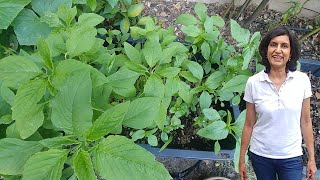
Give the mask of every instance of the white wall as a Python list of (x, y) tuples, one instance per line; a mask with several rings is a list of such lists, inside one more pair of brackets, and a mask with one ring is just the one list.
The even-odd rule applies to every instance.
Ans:
[[(304, 7), (310, 9), (314, 11), (311, 11), (303, 9), (299, 15), (299, 16), (304, 17), (313, 17), (319, 15), (320, 11), (320, 0), (311, 0), (305, 4)], [(286, 11), (290, 6), (290, 4), (286, 2), (291, 1), (289, 0), (270, 0), (269, 4), (269, 8), (272, 9), (282, 12)], [(187, 0), (185, 1), (195, 2), (214, 3), (229, 3), (232, 1), (230, 0)], [(253, 3), (257, 5), (262, 1), (260, 0), (252, 0), (252, 4)], [(245, 0), (235, 0), (236, 3), (241, 5)], [(304, 0), (298, 0), (302, 3), (306, 1)], [(312, 12), (315, 11), (317, 12)]]

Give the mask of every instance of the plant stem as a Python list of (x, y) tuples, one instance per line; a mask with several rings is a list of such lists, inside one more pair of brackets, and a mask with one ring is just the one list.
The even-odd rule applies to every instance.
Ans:
[(309, 33), (303, 36), (303, 37), (299, 39), (299, 43), (301, 43), (306, 39), (314, 34), (315, 34), (320, 31), (320, 26), (318, 26), (318, 27)]
[(262, 11), (269, 2), (271, 0), (263, 0), (255, 10), (251, 16), (244, 21), (244, 25), (242, 26), (246, 27), (255, 19), (260, 15)]
[(234, 0), (231, 1), (233, 2), (230, 3), (222, 16), (222, 18), (225, 18), (226, 16), (229, 12), (232, 6), (233, 4), (234, 6)]
[(237, 15), (236, 14), (235, 20), (239, 20), (238, 19), (243, 12), (245, 8), (246, 9), (251, 2), (253, 0), (246, 0), (241, 7)]

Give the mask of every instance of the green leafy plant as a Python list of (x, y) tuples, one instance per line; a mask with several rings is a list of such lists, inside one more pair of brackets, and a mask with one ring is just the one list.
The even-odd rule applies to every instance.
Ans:
[[(195, 118), (195, 123), (201, 127), (197, 134), (203, 137), (211, 139), (216, 141), (215, 148), (216, 153), (221, 149), (218, 140), (225, 139), (229, 134), (233, 135), (236, 140), (241, 135), (237, 133), (242, 126), (232, 127), (234, 120), (230, 112), (215, 108), (219, 102), (221, 107), (225, 106), (225, 102), (230, 102), (235, 105), (239, 104), (248, 77), (252, 75), (252, 71), (248, 68), (255, 56), (259, 58), (257, 50), (261, 36), (259, 32), (255, 33), (250, 37), (249, 30), (242, 28), (236, 21), (232, 20), (230, 22), (231, 35), (237, 43), (236, 48), (232, 45), (226, 43), (220, 31), (226, 24), (222, 18), (218, 16), (206, 16), (207, 7), (201, 3), (197, 3), (195, 6), (196, 17), (189, 14), (182, 14), (177, 18), (177, 22), (183, 25), (181, 29), (186, 35), (186, 39), (190, 44), (192, 53), (196, 55), (195, 60), (201, 63), (206, 75), (201, 78), (199, 82), (192, 90), (195, 95), (199, 94), (198, 99), (200, 112), (198, 112), (199, 116)], [(191, 78), (185, 78), (194, 83)]]
[[(187, 116), (194, 116), (193, 124), (199, 128), (198, 135), (214, 141), (214, 150), (217, 154), (221, 147), (219, 141), (230, 135), (238, 140), (244, 120), (244, 110), (236, 120), (226, 106), (231, 103), (236, 105), (240, 103), (246, 80), (253, 73), (249, 68), (255, 56), (260, 34), (256, 33), (251, 36), (249, 31), (240, 27), (234, 20), (230, 22), (231, 35), (236, 41), (235, 45), (229, 45), (223, 38), (221, 30), (226, 24), (220, 16), (207, 17), (205, 4), (199, 3), (195, 6), (197, 17), (186, 14), (179, 16), (176, 22), (184, 22), (182, 30), (187, 36), (186, 40), (190, 46), (177, 41), (173, 26), (165, 29), (159, 26), (155, 17), (139, 17), (143, 7), (135, 1), (107, 0), (42, 1), (38, 0), (13, 2), (6, 0), (0, 3), (0, 8), (11, 6), (19, 8), (9, 15), (8, 22), (4, 23), (0, 38), (4, 40), (0, 62), (0, 150), (0, 175), (7, 177), (27, 179), (97, 179), (101, 178), (110, 179), (128, 178), (141, 179), (169, 179), (170, 175), (162, 164), (158, 163), (153, 155), (133, 142), (144, 138), (149, 145), (166, 148), (173, 139), (172, 132), (184, 127), (183, 123)], [(40, 31), (34, 31), (35, 35), (28, 39), (28, 32), (38, 26)]]
[[(77, 9), (60, 6), (57, 11), (49, 13), (55, 18), (54, 24), (49, 18), (43, 20), (54, 30), (45, 38), (40, 38), (37, 43), (36, 50), (26, 52), (21, 49), (18, 55), (8, 55), (0, 60), (0, 84), (1, 88), (0, 95), (0, 129), (1, 135), (0, 148), (4, 150), (0, 152), (0, 174), (6, 177), (15, 177), (25, 179), (58, 179), (62, 178), (93, 179), (104, 178), (111, 179), (128, 178), (169, 179), (170, 175), (161, 163), (156, 161), (154, 156), (143, 148), (137, 145), (132, 140), (116, 134), (121, 133), (123, 122), (133, 118), (139, 112), (135, 112), (136, 103), (145, 102), (152, 102), (152, 98), (139, 98), (132, 100), (115, 101), (111, 102), (111, 92), (116, 91), (114, 75), (106, 76), (91, 65), (93, 61), (108, 55), (108, 49), (103, 47), (103, 40), (97, 38), (97, 31), (95, 27), (105, 19), (97, 14), (83, 13), (76, 20), (74, 19)], [(125, 67), (116, 72), (136, 74)], [(63, 16), (62, 10), (65, 13), (73, 16)]]

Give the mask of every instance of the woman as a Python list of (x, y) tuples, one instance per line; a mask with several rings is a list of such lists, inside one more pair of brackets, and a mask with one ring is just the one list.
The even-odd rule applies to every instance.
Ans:
[(317, 169), (315, 163), (312, 124), (310, 116), (310, 96), (312, 95), (310, 81), (307, 75), (296, 70), (297, 66), (297, 61), (300, 56), (300, 46), (297, 40), (286, 27), (278, 27), (267, 34), (260, 43), (259, 50), (265, 70), (260, 72), (249, 78), (246, 86), (244, 98), (246, 102), (246, 118), (242, 134), (239, 165), (239, 171), (241, 180), (247, 179), (247, 173), (245, 165), (245, 155), (250, 142), (249, 156), (258, 180), (274, 180), (278, 177), (279, 180), (301, 180), (303, 167), (302, 160), (302, 136), (308, 151), (307, 178), (314, 178)]

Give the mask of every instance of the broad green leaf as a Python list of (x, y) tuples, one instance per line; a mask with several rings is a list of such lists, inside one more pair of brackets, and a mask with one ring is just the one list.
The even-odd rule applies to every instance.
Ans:
[(218, 152), (222, 149), (221, 148), (219, 141), (215, 141), (214, 147), (214, 151), (217, 156)]
[(65, 168), (64, 168), (62, 172), (62, 175), (60, 179), (63, 180), (76, 180), (76, 176), (74, 172), (74, 169), (70, 166)]
[(53, 149), (58, 149), (68, 145), (80, 144), (80, 141), (75, 140), (75, 136), (71, 136), (69, 136), (71, 135), (65, 136), (50, 138), (44, 139), (38, 142), (40, 143), (44, 146)]
[(213, 32), (215, 27), (214, 26), (214, 22), (212, 21), (214, 21), (211, 17), (207, 16), (204, 23), (205, 32), (210, 33), (212, 33)]
[(206, 108), (208, 109), (204, 109), (202, 110), (206, 118), (207, 118), (212, 121), (220, 120), (221, 118), (220, 114), (216, 110), (211, 108)]
[(165, 142), (169, 140), (168, 134), (162, 131), (161, 134), (161, 139), (164, 143)]
[(80, 149), (78, 153), (76, 155), (73, 160), (73, 167), (76, 175), (79, 180), (96, 180), (97, 178), (94, 171), (93, 166), (90, 155), (88, 152), (82, 149)]
[(11, 88), (17, 89), (21, 84), (26, 82), (40, 75), (42, 72), (38, 66), (27, 58), (26, 57), (18, 56), (9, 56), (0, 60), (0, 80), (3, 80), (6, 85)]
[(159, 129), (163, 129), (165, 124), (167, 120), (167, 116), (168, 108), (171, 102), (171, 97), (166, 97), (162, 99), (159, 110), (159, 113), (155, 120), (155, 122)]
[(104, 21), (104, 17), (101, 16), (97, 14), (93, 13), (84, 13), (80, 15), (78, 19), (78, 23), (82, 26), (89, 26), (93, 27), (103, 22)]
[(167, 45), (167, 49), (174, 49), (174, 52), (173, 56), (175, 56), (182, 53), (187, 53), (189, 50), (186, 46), (179, 42), (173, 42)]
[[(146, 36), (146, 35), (148, 31), (145, 29), (141, 29), (143, 28), (132, 26), (134, 27), (130, 27), (130, 35), (131, 35), (133, 39), (137, 40), (138, 39), (142, 37), (140, 36)], [(121, 25), (120, 23), (120, 27), (121, 29)], [(121, 30), (122, 32), (122, 29)]]
[(201, 94), (199, 99), (201, 111), (202, 110), (209, 108), (212, 102), (212, 98), (210, 94), (206, 91), (203, 91), (202, 94)]
[(174, 67), (170, 67), (166, 68), (156, 73), (164, 77), (168, 78), (172, 78), (176, 76), (180, 72), (180, 68)]
[(0, 125), (3, 124), (11, 124), (13, 121), (11, 114), (6, 114), (8, 115), (5, 115), (1, 117), (0, 118)]
[(234, 57), (230, 57), (227, 61), (227, 66), (234, 68), (237, 68), (238, 67), (238, 63), (241, 62), (243, 62), (243, 57), (241, 56), (232, 56)]
[(224, 101), (231, 101), (234, 96), (233, 92), (227, 91), (219, 90), (217, 91), (219, 96), (219, 100), (223, 102)]
[(48, 24), (50, 26), (48, 27), (55, 28), (53, 27), (61, 28), (65, 26), (59, 18), (57, 14), (55, 13), (44, 13), (46, 14), (40, 17), (40, 22), (43, 22)]
[(40, 37), (44, 37), (44, 38), (48, 36), (52, 29), (50, 28), (48, 24), (41, 22), (40, 19), (32, 10), (28, 9), (23, 9), (15, 19), (13, 23), (14, 27), (14, 31), (16, 35), (20, 45), (36, 45), (37, 42)]
[(147, 31), (151, 30), (150, 31), (154, 30), (155, 26), (155, 22), (153, 18), (150, 16), (145, 16), (147, 17), (143, 17), (139, 18), (138, 25), (140, 25), (147, 26), (145, 27)]
[(135, 1), (129, 0), (124, 0), (124, 3), (129, 6), (130, 5)]
[(160, 59), (159, 64), (170, 64), (168, 63), (172, 62), (173, 58), (173, 56), (179, 53), (180, 52), (176, 52), (180, 50), (177, 48), (180, 48), (175, 46), (169, 47), (167, 46), (164, 50), (163, 48), (163, 57)]
[(44, 63), (46, 66), (48, 68), (52, 70), (53, 68), (52, 56), (51, 51), (48, 44), (44, 38), (40, 38), (37, 45), (38, 47), (38, 49), (39, 53), (44, 61)]
[(65, 46), (66, 46), (64, 42), (64, 40), (62, 34), (58, 33), (51, 33), (46, 39), (46, 41), (48, 44), (50, 50), (52, 54), (52, 58), (53, 57), (57, 56), (64, 52), (66, 48)]
[(243, 52), (243, 57), (244, 59), (242, 67), (242, 70), (244, 70), (248, 69), (248, 67), (255, 53), (255, 48), (253, 48), (249, 46), (250, 47), (246, 47)]
[(213, 24), (218, 27), (220, 27), (218, 28), (224, 27), (225, 23), (222, 17), (218, 16), (211, 16), (212, 20), (213, 20)]
[(141, 14), (142, 11), (144, 7), (143, 3), (138, 3), (140, 4), (134, 4), (130, 6), (129, 5), (128, 13), (128, 17), (136, 17)]
[(11, 138), (3, 138), (5, 139), (0, 139), (0, 174), (7, 175), (15, 175), (22, 174), (23, 168), (27, 160), (35, 153), (39, 152), (43, 147), (42, 145), (37, 142), (31, 141), (24, 141), (19, 139)]
[(195, 77), (200, 81), (202, 80), (204, 71), (203, 70), (202, 66), (198, 63), (194, 61), (186, 61), (183, 63), (183, 67), (184, 65), (193, 75)]
[(208, 43), (205, 41), (204, 41), (201, 46), (201, 53), (203, 57), (207, 60), (209, 60), (211, 52), (210, 46), (209, 43)]
[(149, 127), (154, 124), (154, 121), (158, 116), (161, 101), (159, 98), (151, 97), (143, 97), (135, 100), (131, 102), (128, 112), (125, 117), (123, 123), (125, 126), (137, 129), (142, 129), (148, 127)]
[(164, 96), (164, 94), (165, 88), (161, 78), (158, 77), (154, 75), (151, 75), (148, 79), (144, 87), (144, 92), (145, 96), (150, 97), (156, 97), (163, 98)]
[(126, 102), (117, 105), (109, 109), (102, 114), (93, 124), (86, 133), (85, 137), (90, 140), (96, 140), (108, 134), (117, 127), (122, 125), (122, 122), (129, 109), (130, 102)]
[(188, 35), (188, 36), (195, 37), (199, 36), (201, 34), (201, 30), (196, 26), (190, 25), (192, 26), (183, 27), (182, 26), (181, 31)]
[(130, 60), (136, 63), (140, 64), (142, 59), (140, 52), (135, 48), (133, 46), (126, 42), (124, 42), (124, 49), (126, 54)]
[(22, 180), (38, 179), (47, 180), (59, 180), (62, 174), (62, 170), (64, 166), (64, 164), (67, 158), (68, 152), (67, 150), (61, 150), (52, 149), (43, 152), (39, 152), (30, 157), (26, 163), (26, 164), (23, 171), (23, 176)]
[(126, 58), (125, 63), (126, 67), (131, 70), (140, 74), (146, 75), (144, 74), (148, 73), (149, 70), (143, 65), (138, 63), (132, 62), (134, 61), (128, 60)]
[(77, 9), (75, 5), (73, 8), (68, 7), (65, 5), (61, 5), (58, 9), (58, 10), (57, 14), (59, 18), (63, 20), (69, 27), (71, 23), (75, 17), (77, 13)]
[(108, 84), (107, 83), (99, 86), (93, 86), (92, 99), (92, 106), (99, 109), (104, 110), (108, 108), (108, 106), (110, 99), (110, 95), (112, 91), (112, 87)]
[(38, 79), (40, 80), (32, 80), (20, 86), (14, 99), (14, 104), (12, 108), (12, 118), (15, 119), (17, 128), (22, 139), (27, 138), (36, 132), (39, 127), (42, 126), (44, 119), (44, 115), (43, 111), (44, 105), (39, 103), (46, 91), (47, 81)]
[(131, 97), (135, 96), (136, 90), (134, 85), (139, 75), (139, 74), (135, 72), (125, 68), (122, 68), (115, 73), (107, 77), (108, 80), (110, 85), (111, 85), (113, 90), (115, 93), (124, 97)]
[(58, 93), (55, 97), (51, 102), (52, 110), (52, 114), (51, 118), (54, 126), (65, 131), (66, 133), (71, 134), (73, 133), (80, 137), (92, 124), (92, 117), (93, 113), (91, 105), (92, 82), (88, 71), (82, 71), (75, 74), (67, 79), (61, 87)]
[(130, 22), (128, 18), (123, 18), (120, 22), (120, 29), (122, 33), (127, 33), (129, 31), (130, 27)]
[(240, 101), (241, 101), (241, 97), (238, 95), (237, 95), (233, 97), (232, 100), (232, 104), (235, 105), (239, 105)]
[(145, 149), (136, 144), (135, 145), (133, 141), (121, 136), (109, 136), (99, 144), (94, 150), (92, 154), (93, 164), (98, 175), (106, 179), (110, 179), (114, 180), (121, 179), (153, 179), (166, 180), (171, 178), (168, 172), (162, 164), (156, 161), (154, 156), (149, 152)]
[(205, 74), (209, 74), (212, 68), (211, 67), (211, 62), (210, 61), (206, 61), (202, 66), (203, 66), (204, 72)]
[(154, 135), (149, 135), (147, 138), (148, 144), (152, 146), (157, 146), (158, 145), (158, 141), (156, 136)]
[(178, 83), (179, 90), (178, 93), (181, 98), (188, 104), (191, 104), (193, 96), (193, 95), (190, 91), (190, 86), (184, 82), (182, 81), (179, 82), (181, 83)]
[(142, 52), (144, 56), (146, 61), (150, 67), (152, 67), (156, 65), (160, 60), (162, 57), (162, 49), (160, 43), (154, 40), (150, 40), (146, 42), (144, 47), (142, 51)]
[(208, 32), (201, 35), (201, 37), (207, 41), (213, 48), (211, 49), (214, 49), (216, 45), (215, 42), (219, 41), (220, 32), (218, 31), (211, 31), (213, 32)]
[(0, 25), (0, 29), (7, 29), (11, 23), (18, 14), (25, 6), (31, 2), (31, 0), (1, 0), (0, 3), (0, 20), (1, 18)]
[(65, 61), (60, 61), (60, 62), (56, 68), (54, 75), (51, 80), (55, 88), (59, 89), (64, 82), (68, 77), (78, 73), (78, 72), (83, 71), (90, 71), (92, 82), (93, 87), (98, 87), (108, 82), (107, 78), (100, 72), (96, 69), (89, 65), (76, 60), (69, 59)]
[(36, 12), (41, 16), (48, 12), (50, 12), (55, 13), (58, 9), (60, 5), (64, 5), (70, 8), (71, 8), (72, 2), (72, 0), (44, 0), (46, 1), (40, 0), (32, 0), (31, 5), (32, 5), (32, 9)]
[(247, 44), (249, 43), (250, 33), (251, 32), (247, 29), (241, 28), (241, 26), (235, 21), (231, 19), (230, 24), (231, 22), (231, 34), (232, 36), (237, 42)]
[(176, 19), (176, 23), (178, 24), (181, 24), (185, 26), (194, 25), (196, 25), (198, 21), (197, 18), (190, 14), (183, 14), (179, 15)]
[(188, 81), (193, 82), (191, 83), (195, 83), (199, 82), (198, 78), (195, 77), (191, 72), (187, 71), (181, 71), (179, 74)]
[(192, 88), (190, 92), (194, 94), (196, 94), (203, 91), (207, 91), (207, 88), (203, 86), (198, 86), (194, 88)]
[(246, 117), (246, 110), (243, 110), (233, 124), (231, 124), (232, 128), (238, 136), (241, 136), (242, 134), (242, 132), (244, 124)]
[[(13, 106), (14, 102), (14, 96), (15, 96), (14, 92), (3, 83), (2, 82), (1, 80), (0, 83), (0, 99), (2, 98), (4, 101), (12, 106)], [(1, 117), (1, 112), (0, 115)]]
[(228, 134), (228, 130), (225, 122), (220, 120), (221, 121), (215, 121), (210, 124), (207, 126), (201, 129), (197, 132), (197, 135), (202, 136), (202, 137), (214, 140), (219, 140), (224, 139), (226, 138)]
[(7, 127), (5, 130), (6, 134), (5, 132), (6, 136), (4, 137), (9, 138), (14, 138), (21, 139), (21, 138), (18, 131), (16, 127), (16, 123), (14, 122), (8, 126)]
[(226, 83), (222, 88), (221, 91), (228, 92), (239, 92), (239, 93), (244, 91), (246, 83), (249, 77), (250, 76), (244, 75), (238, 75), (234, 77), (227, 82)]
[(194, 9), (199, 18), (200, 19), (202, 20), (206, 17), (207, 9), (206, 5), (203, 3), (199, 2), (195, 5)]
[(89, 5), (90, 9), (93, 11), (96, 9), (97, 5), (97, 1), (95, 0), (86, 0), (88, 5)]
[(255, 32), (252, 36), (250, 40), (250, 45), (257, 49), (258, 49), (260, 42), (261, 36), (260, 32)]
[(139, 130), (135, 132), (132, 134), (132, 140), (135, 141), (139, 139), (143, 139), (141, 138), (145, 137), (145, 131), (143, 130)]
[(180, 81), (179, 80), (177, 77), (172, 77), (174, 78), (168, 78), (166, 79), (165, 90), (165, 97), (170, 97), (176, 93), (177, 93), (179, 89), (180, 88), (176, 85), (179, 84)]
[(96, 39), (97, 31), (94, 27), (88, 26), (80, 26), (82, 27), (74, 28), (71, 31), (70, 38), (66, 40), (66, 49), (67, 47), (68, 54), (71, 58), (75, 56), (77, 56), (88, 51), (95, 45)]
[(116, 6), (119, 1), (120, 0), (107, 0), (107, 1), (111, 6), (113, 8)]

